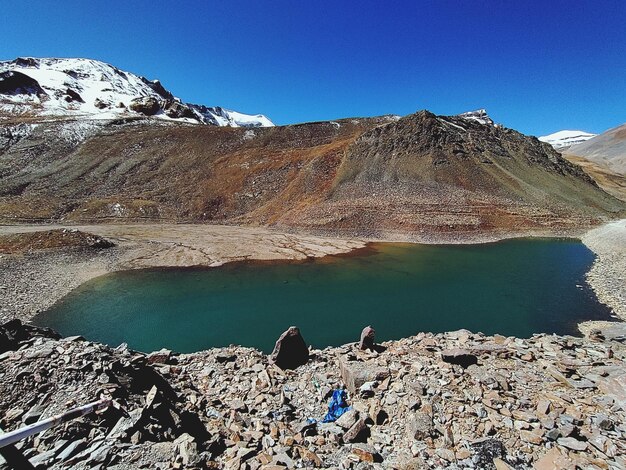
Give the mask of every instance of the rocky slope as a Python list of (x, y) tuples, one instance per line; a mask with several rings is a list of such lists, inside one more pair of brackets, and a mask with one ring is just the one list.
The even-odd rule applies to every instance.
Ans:
[(152, 116), (158, 119), (236, 127), (249, 127), (272, 126), (272, 122), (264, 115), (249, 115), (221, 108), (184, 103), (170, 92), (157, 80), (150, 81), (145, 78), (119, 69), (111, 65), (95, 60), (75, 58), (19, 58), (12, 61), (0, 62), (0, 117), (17, 115), (29, 118), (65, 118), (113, 119), (135, 116)]
[(590, 223), (602, 213), (619, 212), (621, 204), (596, 187), (582, 171), (565, 160), (549, 146), (515, 131), (462, 116), (437, 116), (425, 110), (383, 126), (379, 126), (362, 134), (347, 148), (327, 198), (304, 212), (304, 223), (314, 228), (319, 222), (351, 231), (358, 227), (363, 235), (385, 236), (400, 233), (424, 234), (441, 232), (464, 233), (487, 232), (516, 228), (563, 226)]
[(571, 162), (578, 165), (597, 182), (600, 187), (617, 198), (626, 201), (626, 123), (577, 145), (562, 149), (563, 156)]
[(564, 152), (563, 157), (572, 163), (579, 166), (586, 173), (597, 183), (599, 187), (616, 198), (626, 202), (626, 176), (615, 172), (609, 169), (605, 165), (600, 164), (588, 159)]
[(626, 124), (613, 128), (585, 142), (573, 146), (566, 150), (566, 154), (582, 157), (622, 176), (626, 176)]
[(610, 223), (592, 230), (585, 234), (581, 239), (597, 256), (591, 269), (586, 275), (587, 281), (594, 291), (599, 301), (610, 307), (616, 315), (626, 321), (626, 219)]
[(535, 229), (557, 229), (590, 225), (622, 214), (626, 206), (599, 189), (590, 178), (546, 144), (506, 128), (472, 118), (436, 116), (424, 111), (400, 119), (393, 117), (351, 119), (268, 128), (236, 129), (201, 126), (144, 118), (116, 120), (86, 120), (33, 123), (16, 116), (0, 126), (0, 220), (7, 222), (42, 221), (105, 221), (122, 220), (211, 222), (277, 226), (344, 235), (404, 239), (429, 239), (443, 236), (460, 237), (477, 233), (523, 233)]
[[(374, 469), (378, 468), (587, 469), (618, 469), (626, 467), (625, 417), (626, 413), (623, 330), (595, 331), (590, 339), (537, 335), (527, 340), (487, 336), (461, 331), (437, 335), (425, 334), (376, 346), (376, 351), (362, 350), (355, 345), (309, 351), (305, 364), (293, 370), (282, 370), (257, 351), (237, 346), (185, 355), (159, 351), (147, 355), (128, 350), (124, 345), (114, 349), (76, 337), (60, 339), (52, 332), (24, 326), (15, 321), (0, 327), (0, 424), (6, 431), (105, 396), (113, 399), (118, 406), (62, 425), (53, 430), (21, 442), (18, 447), (33, 464), (48, 468), (188, 468), (273, 469), (302, 467)], [(350, 409), (335, 422), (322, 423), (332, 391), (345, 386)]]

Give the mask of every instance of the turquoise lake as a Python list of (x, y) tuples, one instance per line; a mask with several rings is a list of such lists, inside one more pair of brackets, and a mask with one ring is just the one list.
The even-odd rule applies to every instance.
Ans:
[(140, 270), (114, 273), (91, 280), (73, 291), (35, 319), (35, 323), (53, 328), (65, 335), (79, 335), (115, 346), (125, 341), (132, 348), (147, 352), (166, 347), (183, 353), (232, 344), (250, 345), (269, 353), (279, 334), (291, 325), (299, 326), (307, 343), (319, 348), (357, 341), (362, 328), (370, 324), (375, 327), (379, 341), (410, 336), (422, 331), (440, 332), (464, 328), (477, 332), (525, 337), (541, 332), (578, 335), (576, 324), (584, 320), (610, 319), (609, 310), (597, 301), (583, 278), (595, 259), (593, 253), (580, 242), (572, 239), (516, 239), (491, 244), (453, 245), (375, 244), (351, 254), (298, 262), (237, 262), (217, 268)]

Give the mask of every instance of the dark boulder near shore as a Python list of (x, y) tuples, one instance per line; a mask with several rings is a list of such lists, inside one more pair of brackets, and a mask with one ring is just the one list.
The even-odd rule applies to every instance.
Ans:
[(281, 335), (277, 341), (273, 351), (270, 357), (272, 362), (282, 369), (295, 369), (299, 366), (306, 364), (309, 358), (309, 350), (300, 332), (299, 328), (292, 326)]

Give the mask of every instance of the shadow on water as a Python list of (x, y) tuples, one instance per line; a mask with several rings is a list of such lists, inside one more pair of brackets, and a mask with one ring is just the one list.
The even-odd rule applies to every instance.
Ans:
[(376, 243), (350, 253), (300, 261), (250, 261), (230, 263), (218, 268), (173, 268), (130, 271), (109, 274), (83, 284), (34, 320), (39, 324), (52, 327), (66, 335), (81, 334), (89, 339), (116, 345), (126, 341), (132, 348), (147, 351), (164, 347), (185, 352), (232, 344), (240, 344), (270, 351), (276, 338), (290, 325), (299, 326), (307, 342), (319, 348), (358, 340), (360, 329), (371, 323), (376, 328), (378, 340), (401, 338), (423, 331), (439, 332), (460, 329), (526, 337), (536, 333), (579, 334), (575, 325), (584, 320), (611, 320), (609, 309), (598, 302), (584, 278), (594, 259), (594, 254), (576, 239), (517, 239), (482, 245), (424, 245)]

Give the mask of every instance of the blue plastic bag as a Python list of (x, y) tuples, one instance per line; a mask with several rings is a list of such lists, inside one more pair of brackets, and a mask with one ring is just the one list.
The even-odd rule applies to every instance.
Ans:
[(322, 422), (327, 423), (336, 421), (339, 417), (352, 408), (346, 402), (347, 398), (347, 394), (345, 390), (337, 389), (333, 393), (328, 406), (328, 412), (324, 418)]

